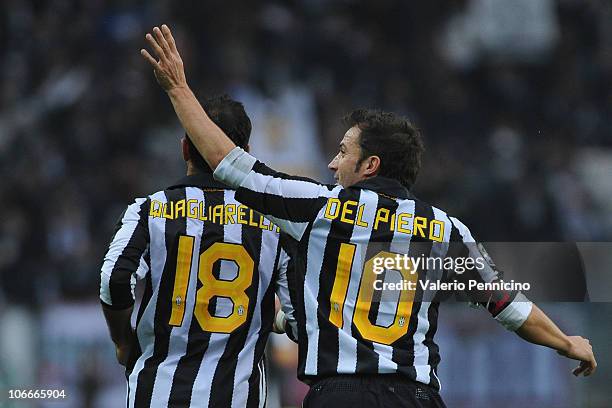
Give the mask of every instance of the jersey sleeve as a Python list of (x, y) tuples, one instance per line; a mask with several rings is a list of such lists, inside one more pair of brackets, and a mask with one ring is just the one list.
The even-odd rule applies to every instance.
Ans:
[(116, 230), (104, 259), (101, 270), (100, 291), (100, 299), (107, 306), (114, 309), (124, 309), (133, 305), (135, 300), (134, 289), (137, 279), (144, 277), (149, 270), (148, 256), (149, 236), (147, 212), (150, 200), (143, 198), (139, 198), (132, 204), (128, 206), (123, 215), (117, 224)]
[[(288, 280), (287, 276), (288, 270), (293, 264), (290, 257), (286, 251), (281, 248), (278, 264), (278, 277), (276, 283), (276, 292), (281, 304), (281, 308), (285, 315), (286, 324), (285, 331), (290, 339), (297, 342), (297, 331), (298, 333), (297, 323), (295, 317), (295, 310), (288, 284)], [(289, 271), (291, 274), (293, 271)]]
[[(493, 317), (508, 330), (515, 331), (525, 322), (531, 312), (532, 304), (521, 291), (508, 291), (498, 290), (488, 291), (466, 290), (466, 294), (474, 304), (486, 308)], [(456, 218), (450, 217), (454, 227), (459, 231), (461, 242), (450, 242), (458, 251), (455, 255), (481, 261), (476, 267), (468, 268), (463, 273), (456, 273), (455, 278), (469, 287), (470, 281), (476, 281), (480, 283), (498, 282), (501, 278), (501, 274), (481, 243), (476, 242), (468, 228)]]
[(214, 173), (215, 178), (237, 189), (236, 194), (236, 199), (263, 214), (270, 219), (284, 231), (297, 240), (301, 239), (310, 222), (314, 221), (319, 211), (333, 194), (333, 188), (306, 178), (291, 176), (276, 171), (266, 166), (237, 146), (222, 161), (217, 167)]

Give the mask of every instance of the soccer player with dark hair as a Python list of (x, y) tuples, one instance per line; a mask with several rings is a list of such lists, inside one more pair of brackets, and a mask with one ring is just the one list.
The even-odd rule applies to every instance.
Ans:
[[(458, 220), (412, 196), (409, 191), (418, 173), (423, 146), (419, 133), (406, 119), (391, 113), (363, 110), (353, 112), (348, 118), (349, 128), (340, 144), (340, 151), (330, 164), (339, 185), (332, 186), (274, 171), (231, 142), (206, 114), (187, 85), (182, 61), (167, 25), (145, 36), (159, 60), (154, 59), (145, 49), (140, 52), (154, 69), (158, 83), (167, 93), (181, 122), (217, 178), (237, 188), (236, 198), (264, 214), (298, 242), (296, 269), (288, 277), (298, 330), (299, 356), (298, 376), (312, 386), (304, 402), (304, 407), (443, 407), (436, 370), (440, 357), (434, 340), (440, 294), (438, 290), (417, 286), (412, 290), (401, 290), (393, 309), (377, 299), (372, 287), (378, 278), (371, 266), (379, 256), (408, 255), (415, 259), (420, 257), (479, 258), (486, 260), (482, 267), (461, 273), (456, 270), (438, 267), (392, 268), (406, 281), (440, 280), (449, 282), (468, 279), (489, 284), (498, 283), (499, 275), (495, 266), (464, 224)], [(497, 321), (530, 342), (551, 347), (566, 356), (581, 361), (574, 373), (590, 374), (597, 368), (592, 348), (587, 338), (565, 335), (542, 311), (518, 291), (468, 292), (471, 299), (486, 308)]]
[[(279, 296), (287, 316), (292, 316), (285, 272), (290, 262), (277, 227), (259, 214), (237, 201), (234, 190), (213, 178), (212, 171), (187, 137), (181, 140), (183, 157), (187, 165), (187, 176), (166, 189), (135, 200), (121, 217), (102, 266), (100, 296), (112, 339), (116, 345), (117, 357), (128, 373), (127, 407), (262, 407), (266, 400), (266, 377), (263, 357), (265, 345), (275, 318), (275, 291)], [(240, 103), (223, 96), (206, 100), (203, 105), (208, 115), (237, 146), (247, 149), (252, 125)], [(131, 324), (136, 279), (145, 279), (144, 292), (134, 331)]]

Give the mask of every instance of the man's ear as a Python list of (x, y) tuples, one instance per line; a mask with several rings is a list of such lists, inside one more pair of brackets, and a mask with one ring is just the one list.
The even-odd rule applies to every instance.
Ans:
[(247, 144), (244, 150), (248, 153), (249, 151), (250, 153), (250, 144)]
[(365, 160), (365, 168), (362, 170), (364, 171), (363, 175), (366, 177), (372, 177), (376, 175), (380, 169), (381, 160), (378, 156), (374, 155), (369, 157)]
[(184, 136), (181, 140), (181, 145), (182, 155), (185, 162), (187, 162), (191, 159), (190, 156), (189, 147), (187, 139)]

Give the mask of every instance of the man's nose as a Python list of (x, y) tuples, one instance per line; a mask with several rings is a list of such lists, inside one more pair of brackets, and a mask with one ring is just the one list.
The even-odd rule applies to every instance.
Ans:
[(334, 157), (330, 162), (328, 165), (328, 169), (329, 169), (333, 171), (337, 170), (336, 163), (336, 157)]

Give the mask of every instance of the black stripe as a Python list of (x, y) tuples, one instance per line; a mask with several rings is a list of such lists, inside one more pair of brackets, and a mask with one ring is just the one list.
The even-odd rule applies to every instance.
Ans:
[[(290, 301), (294, 309), (294, 315), (297, 326), (298, 338), (296, 339), (298, 344), (298, 378), (303, 381), (305, 380), (305, 368), (306, 354), (308, 342), (306, 327), (306, 318), (304, 304), (304, 290), (305, 274), (307, 262), (307, 250), (308, 240), (304, 239), (298, 242), (286, 234), (281, 233), (281, 239), (283, 247), (290, 257), (287, 272), (287, 282), (289, 290)], [(312, 223), (305, 232), (304, 236), (309, 238), (311, 230)]]
[[(186, 228), (186, 219), (166, 219), (165, 226), (166, 261), (160, 281), (154, 319), (154, 332), (155, 340), (153, 354), (145, 361), (144, 366), (138, 376), (135, 398), (135, 407), (149, 407), (159, 364), (164, 361), (168, 354), (169, 343), (172, 326), (168, 325), (171, 312), (171, 300), (175, 278), (179, 236), (185, 234)], [(164, 192), (168, 202), (185, 199), (185, 189), (178, 189), (174, 190), (168, 190)]]
[[(471, 244), (466, 244), (462, 235), (458, 228), (453, 224), (450, 240), (449, 249), (447, 256), (454, 258), (465, 258), (469, 257), (469, 247), (466, 245), (473, 245)], [(463, 282), (467, 285), (469, 280), (473, 279), (480, 282), (482, 279), (478, 273), (472, 270), (467, 270), (463, 273), (459, 274), (455, 271), (453, 269), (446, 271), (448, 275), (448, 279), (452, 281), (454, 279)], [(467, 292), (463, 291), (464, 292), (455, 292), (456, 300), (468, 302), (470, 299)]]
[[(328, 201), (323, 197), (288, 198), (278, 195), (259, 192), (244, 188), (239, 188), (236, 193), (236, 199), (253, 208), (265, 214), (273, 216), (278, 218), (295, 222), (308, 222), (314, 220), (319, 210)], [(286, 174), (274, 171), (260, 162), (256, 162), (252, 170), (259, 174), (284, 180), (301, 181), (311, 183), (316, 188), (324, 186), (331, 190), (334, 186), (324, 185), (305, 177), (290, 176)]]
[(149, 243), (148, 219), (149, 198), (138, 207), (138, 223), (127, 244), (117, 259), (110, 275), (109, 282), (109, 289), (112, 306), (113, 309), (124, 309), (133, 305), (134, 301), (131, 289), (131, 278), (133, 273), (138, 269), (142, 255)]
[[(289, 257), (286, 274), (289, 298), (290, 304), (294, 312), (294, 318), (298, 327), (298, 334), (301, 330), (305, 330), (305, 316), (303, 306), (303, 302), (300, 302), (300, 296), (298, 290), (298, 282), (303, 282), (299, 285), (303, 286), (305, 271), (305, 264), (299, 255), (298, 242), (287, 234), (281, 232), (280, 237), (280, 243), (281, 247)], [(291, 340), (297, 343), (298, 339), (294, 335), (292, 330), (288, 324), (286, 327), (286, 334)], [(306, 231), (306, 236), (308, 235), (308, 231)]]
[(139, 310), (137, 314), (136, 325), (137, 328), (146, 308), (152, 297), (153, 292), (152, 285), (150, 252), (145, 253), (145, 261), (149, 267), (149, 271), (145, 277), (145, 284), (144, 289), (143, 296)]
[[(355, 225), (342, 222), (339, 217), (333, 220), (327, 237), (319, 279), (319, 292), (317, 297), (318, 309), (317, 315), (319, 330), (317, 361), (317, 376), (336, 375), (339, 356), (339, 333), (340, 329), (330, 322), (329, 317), (331, 309), (330, 299), (337, 270), (340, 247), (342, 243), (349, 243)], [(349, 200), (359, 201), (360, 189), (343, 189), (337, 198), (343, 203)]]
[[(439, 350), (439, 346), (435, 343), (434, 338), (437, 331), (439, 310), (440, 302), (452, 296), (452, 292), (447, 291), (436, 293), (433, 301), (428, 310), (428, 321), (430, 326), (425, 336), (424, 343), (429, 352), (428, 363), (431, 367), (430, 372), (430, 385), (437, 389), (441, 388), (436, 374), (434, 375), (441, 360)], [(449, 258), (459, 256), (466, 249), (458, 230), (453, 224), (448, 215), (446, 216), (451, 229), (448, 246), (446, 253), (439, 255)], [(452, 280), (453, 272), (443, 268), (442, 273), (441, 281), (446, 282)]]
[[(126, 374), (129, 376), (134, 367), (136, 362), (142, 354), (142, 350), (138, 338), (138, 327), (144, 313), (152, 297), (152, 285), (151, 270), (146, 275), (145, 280), (143, 297), (137, 314), (134, 341), (129, 356), (128, 361), (126, 364)], [(147, 262), (150, 267), (150, 259), (147, 255)]]
[[(203, 331), (194, 313), (191, 321), (189, 330), (187, 347), (185, 353), (180, 359), (174, 374), (169, 400), (169, 406), (189, 406), (193, 390), (193, 386), (205, 354), (209, 348), (214, 347), (214, 344), (210, 344), (211, 333)], [(200, 243), (199, 254), (211, 247), (214, 243), (223, 241), (224, 233), (223, 225), (206, 221), (203, 224)], [(204, 205), (205, 211), (215, 206), (224, 204), (224, 191), (203, 191), (204, 199)], [(202, 282), (197, 278), (197, 285), (195, 293), (202, 287)]]
[[(249, 301), (249, 307), (246, 322), (229, 335), (224, 352), (220, 359), (211, 385), (210, 406), (215, 407), (231, 407), (232, 397), (234, 390), (233, 384), (238, 360), (237, 355), (244, 349), (258, 297), (258, 285), (260, 278), (259, 262), (261, 254), (262, 236), (262, 230), (256, 227), (252, 227), (247, 225), (242, 225), (242, 244), (254, 261), (254, 270), (253, 279), (250, 286), (246, 291)], [(257, 222), (262, 215), (255, 215)]]
[(262, 384), (263, 378), (263, 369), (260, 374), (260, 369), (263, 359), (256, 360), (260, 364), (255, 364), (250, 376), (248, 380), (249, 386), (249, 391), (247, 401), (245, 407), (248, 408), (257, 408), (260, 400), (263, 396), (260, 392), (260, 388)]
[(318, 185), (323, 185), (327, 187), (331, 191), (336, 186), (330, 185), (325, 185), (313, 179), (307, 177), (290, 175), (280, 172), (274, 170), (267, 166), (263, 162), (257, 161), (253, 167), (253, 171), (260, 174), (286, 180), (302, 181)]
[(259, 390), (259, 384), (261, 380), (259, 373), (258, 365), (265, 366), (265, 358), (264, 354), (269, 335), (272, 330), (275, 308), (275, 283), (279, 274), (279, 261), (281, 249), (280, 235), (276, 249), (276, 255), (274, 263), (274, 270), (272, 274), (272, 279), (265, 294), (262, 299), (260, 308), (262, 321), (261, 323), (260, 334), (255, 346), (252, 373), (249, 379), (249, 394), (247, 402), (247, 407), (257, 407), (261, 397)]
[(428, 364), (430, 365), (430, 383), (434, 388), (438, 389), (440, 388), (440, 384), (437, 378), (432, 373), (433, 370), (437, 370), (437, 367), (440, 361), (439, 346), (433, 341), (437, 330), (439, 302), (432, 302), (428, 310), (428, 319), (430, 326), (425, 336), (424, 343), (429, 352)]
[(258, 407), (261, 396), (259, 392), (259, 387), (262, 379), (259, 373), (258, 365), (262, 365), (262, 373), (265, 358), (264, 357), (265, 349), (270, 332), (271, 333), (274, 314), (274, 285), (270, 284), (262, 300), (262, 328), (256, 343), (254, 353), (254, 362), (252, 368), (252, 373), (249, 379), (249, 394), (247, 402), (247, 407)]
[(236, 198), (240, 201), (253, 208), (268, 215), (278, 218), (295, 222), (306, 222), (313, 221), (320, 209), (328, 201), (324, 198), (288, 198), (281, 196), (272, 194), (257, 192), (244, 188), (238, 188)]

